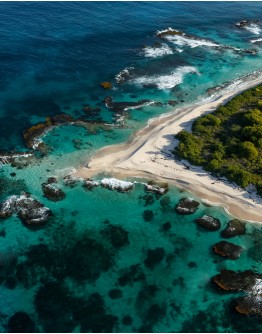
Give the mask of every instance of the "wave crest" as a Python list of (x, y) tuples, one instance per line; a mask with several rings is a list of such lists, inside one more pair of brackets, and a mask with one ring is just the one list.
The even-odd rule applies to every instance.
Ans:
[(142, 54), (146, 57), (150, 57), (154, 58), (159, 57), (164, 57), (162, 56), (173, 54), (173, 50), (165, 43), (162, 43), (162, 44), (155, 46), (150, 47), (148, 46), (144, 48)]
[(139, 77), (131, 81), (135, 84), (143, 86), (149, 86), (151, 85), (163, 90), (172, 88), (183, 82), (183, 79), (186, 74), (192, 73), (199, 74), (199, 73), (195, 67), (191, 66), (180, 66), (175, 70), (171, 72), (172, 73), (168, 75), (148, 76), (150, 77), (145, 76)]

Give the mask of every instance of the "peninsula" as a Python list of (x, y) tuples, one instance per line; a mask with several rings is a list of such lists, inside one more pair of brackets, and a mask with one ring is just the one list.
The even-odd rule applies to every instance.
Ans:
[(165, 180), (179, 187), (190, 191), (194, 194), (213, 205), (221, 205), (231, 214), (239, 218), (251, 221), (261, 222), (262, 212), (262, 198), (258, 196), (255, 192), (249, 191), (229, 182), (224, 178), (219, 178), (212, 176), (200, 167), (191, 166), (188, 162), (175, 159), (172, 153), (179, 142), (174, 136), (182, 130), (191, 131), (193, 122), (200, 116), (214, 112), (219, 106), (226, 103), (235, 96), (250, 88), (258, 85), (262, 82), (261, 78), (254, 78), (244, 85), (238, 86), (223, 93), (210, 101), (198, 104), (178, 110), (174, 113), (170, 113), (151, 120), (146, 127), (136, 133), (127, 143), (123, 144), (104, 147), (95, 154), (85, 167), (80, 168), (73, 176), (85, 178), (90, 178), (101, 173), (107, 173), (119, 178), (131, 177), (146, 178), (157, 180)]

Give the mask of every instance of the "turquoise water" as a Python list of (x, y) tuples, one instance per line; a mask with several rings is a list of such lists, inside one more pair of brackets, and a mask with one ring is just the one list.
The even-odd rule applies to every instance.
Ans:
[[(170, 186), (167, 205), (163, 205), (163, 198), (145, 192), (143, 184), (136, 184), (134, 189), (127, 193), (120, 193), (99, 187), (87, 192), (80, 183), (71, 188), (64, 185), (63, 178), (74, 169), (85, 164), (95, 151), (104, 146), (124, 142), (151, 118), (208, 98), (207, 89), (236, 80), (255, 71), (254, 77), (258, 76), (261, 69), (261, 44), (251, 42), (261, 37), (262, 27), (260, 23), (252, 31), (235, 27), (234, 23), (244, 19), (260, 19), (261, 3), (257, 2), (81, 2), (30, 2), (9, 3), (0, 3), (0, 35), (2, 43), (0, 54), (0, 108), (0, 149), (6, 151), (28, 151), (21, 135), (25, 129), (57, 114), (68, 113), (78, 118), (85, 115), (82, 109), (85, 104), (102, 109), (98, 116), (86, 117), (90, 120), (100, 120), (111, 125), (110, 129), (92, 133), (84, 128), (75, 126), (60, 126), (50, 131), (41, 139), (51, 148), (47, 156), (33, 158), (27, 166), (18, 169), (5, 164), (0, 171), (0, 201), (5, 200), (8, 196), (26, 191), (53, 211), (53, 215), (45, 226), (36, 230), (27, 229), (15, 215), (1, 221), (0, 234), (1, 295), (0, 306), (0, 328), (2, 332), (11, 331), (9, 319), (18, 312), (26, 312), (33, 321), (23, 321), (21, 331), (58, 332), (262, 332), (260, 319), (236, 315), (231, 303), (239, 294), (222, 293), (211, 282), (211, 278), (222, 269), (243, 270), (250, 269), (261, 273), (261, 228), (259, 224), (247, 223), (246, 235), (233, 238), (232, 242), (245, 248), (238, 260), (227, 260), (212, 253), (212, 245), (221, 240), (220, 232), (231, 218), (222, 208), (201, 205), (193, 215), (183, 216), (176, 213), (174, 209), (180, 198), (196, 196)], [(163, 104), (126, 110), (124, 128), (115, 123), (112, 111), (105, 106), (103, 99), (111, 95), (116, 102), (135, 102), (146, 98)], [(43, 196), (41, 184), (53, 175), (67, 196), (61, 202), (52, 202)], [(198, 45), (159, 39), (155, 32), (170, 27), (181, 30), (190, 35), (194, 35)], [(198, 226), (193, 220), (207, 214), (220, 219), (222, 226), (218, 232), (208, 232)], [(119, 72), (131, 66), (130, 79), (119, 85), (115, 77)], [(103, 81), (111, 81), (114, 89), (106, 91), (99, 85)], [(158, 41), (170, 54), (164, 55), (153, 45)], [(150, 221), (145, 220), (145, 210), (150, 210), (153, 217)], [(255, 49), (256, 55), (244, 53), (243, 49)], [(201, 37), (207, 44), (216, 43), (219, 47), (201, 45)], [(177, 102), (175, 107), (168, 104), (169, 99)], [(241, 50), (232, 50), (224, 46), (230, 46)]]

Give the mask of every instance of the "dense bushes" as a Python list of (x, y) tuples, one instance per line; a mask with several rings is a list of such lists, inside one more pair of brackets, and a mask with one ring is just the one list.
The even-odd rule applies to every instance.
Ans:
[(186, 131), (182, 131), (175, 136), (180, 142), (173, 153), (195, 165), (202, 165), (205, 169), (214, 173), (220, 176), (225, 176), (231, 181), (236, 183), (242, 187), (246, 187), (250, 184), (256, 185), (258, 194), (262, 195), (262, 84), (256, 87), (248, 90), (234, 98), (225, 105), (218, 108), (214, 113), (202, 116), (194, 121), (192, 128), (192, 134)]

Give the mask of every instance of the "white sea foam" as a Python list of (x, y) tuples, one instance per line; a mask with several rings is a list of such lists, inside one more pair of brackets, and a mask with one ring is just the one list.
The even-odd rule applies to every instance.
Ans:
[(200, 38), (192, 38), (185, 35), (166, 35), (165, 38), (167, 40), (170, 42), (174, 43), (175, 45), (182, 46), (188, 46), (192, 48), (204, 46), (209, 47), (219, 47), (220, 45), (212, 41)]
[(262, 37), (258, 37), (260, 38), (252, 39), (249, 41), (252, 43), (258, 43), (262, 42)]
[(196, 68), (192, 66), (180, 66), (175, 70), (171, 72), (172, 73), (168, 75), (148, 76), (150, 77), (145, 76), (139, 77), (131, 81), (135, 84), (140, 85), (153, 85), (160, 89), (170, 89), (183, 82), (183, 79), (185, 75), (190, 73), (194, 73), (198, 74), (198, 72)]
[(113, 189), (124, 191), (128, 190), (132, 188), (134, 184), (131, 182), (121, 180), (114, 178), (105, 178), (101, 180), (101, 185), (107, 188), (111, 189), (115, 190)]
[(135, 69), (133, 68), (135, 67), (128, 67), (118, 73), (115, 77), (115, 79), (117, 83), (121, 83), (125, 81), (129, 78), (130, 74), (130, 71)]
[(243, 28), (256, 35), (260, 35), (262, 33), (262, 29), (258, 24), (252, 23), (248, 25), (245, 25)]
[(173, 54), (173, 50), (165, 43), (164, 43), (159, 46), (145, 47), (143, 51), (143, 55), (146, 57), (150, 57), (154, 58), (159, 57), (164, 57), (162, 56)]
[(124, 111), (137, 109), (143, 107), (148, 106), (155, 103), (155, 101), (151, 100), (153, 101), (148, 101), (144, 103), (134, 106), (130, 106), (125, 108)]

